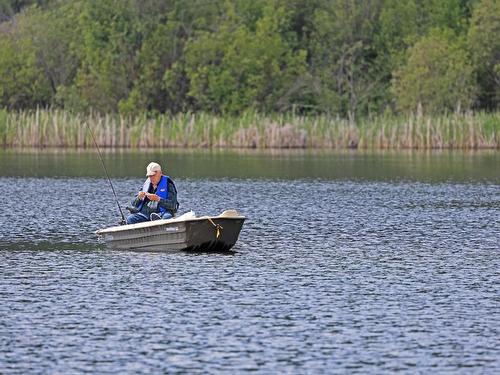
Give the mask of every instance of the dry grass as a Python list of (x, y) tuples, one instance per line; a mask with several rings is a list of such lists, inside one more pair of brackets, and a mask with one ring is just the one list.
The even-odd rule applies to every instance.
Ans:
[(238, 117), (223, 117), (202, 113), (189, 113), (172, 116), (162, 115), (151, 119), (145, 115), (127, 119), (117, 115), (75, 114), (55, 109), (44, 110), (40, 109), (33, 111), (9, 112), (0, 109), (0, 144), (4, 147), (69, 147), (78, 148), (93, 147), (87, 124), (92, 128), (100, 147), (224, 147), (247, 148), (314, 148), (419, 149), (446, 148), (455, 149), (500, 148), (500, 113), (473, 113), (427, 116), (416, 114), (405, 116), (383, 116), (361, 120), (355, 125), (345, 119), (325, 115), (303, 116), (290, 114), (265, 116), (255, 112), (247, 112)]

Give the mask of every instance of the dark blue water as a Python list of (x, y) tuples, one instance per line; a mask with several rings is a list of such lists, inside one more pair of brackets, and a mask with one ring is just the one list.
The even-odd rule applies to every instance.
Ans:
[[(226, 208), (236, 208), (248, 217), (233, 254), (139, 253), (105, 250), (92, 232), (119, 220), (105, 178), (64, 178), (0, 177), (4, 208), (0, 221), (0, 374), (90, 373), (94, 374), (139, 373), (343, 373), (497, 373), (500, 369), (500, 186), (497, 181), (449, 181), (435, 182), (334, 179), (176, 178), (183, 210), (193, 209), (197, 214), (217, 214)], [(115, 185), (123, 204), (142, 184), (141, 176), (116, 178)]]

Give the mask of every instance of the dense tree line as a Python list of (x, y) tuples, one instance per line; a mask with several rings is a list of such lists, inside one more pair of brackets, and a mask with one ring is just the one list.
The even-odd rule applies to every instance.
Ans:
[(467, 109), (498, 110), (500, 100), (500, 1), (491, 0), (152, 0), (0, 0), (0, 107), (11, 109), (28, 109), (38, 107), (59, 107), (74, 111), (118, 112), (122, 114), (195, 112), (200, 111), (237, 114), (249, 109), (270, 113), (291, 111), (332, 113), (351, 118), (381, 113), (413, 111), (418, 107), (429, 113)]

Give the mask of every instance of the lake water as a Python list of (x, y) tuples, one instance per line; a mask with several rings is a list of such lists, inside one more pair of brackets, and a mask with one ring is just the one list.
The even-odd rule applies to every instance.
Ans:
[(272, 152), (236, 151), (104, 152), (104, 158), (123, 206), (142, 185), (145, 166), (151, 159), (162, 163), (177, 183), (182, 212), (192, 209), (198, 214), (217, 214), (228, 208), (236, 208), (248, 217), (233, 254), (141, 253), (108, 250), (95, 239), (94, 230), (117, 223), (120, 217), (95, 152), (29, 151), (0, 151), (0, 189), (5, 207), (0, 218), (0, 374), (232, 373), (356, 374), (397, 372), (410, 373), (499, 373), (500, 363), (500, 152), (419, 152)]

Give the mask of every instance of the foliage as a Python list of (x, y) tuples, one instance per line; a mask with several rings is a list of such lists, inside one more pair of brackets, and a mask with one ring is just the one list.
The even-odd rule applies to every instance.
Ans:
[(81, 65), (76, 77), (75, 83), (81, 97), (91, 107), (103, 112), (114, 112), (118, 110), (118, 103), (128, 96), (131, 79), (135, 75), (136, 65), (136, 51), (141, 43), (141, 24), (138, 18), (138, 14), (135, 9), (135, 2), (131, 0), (127, 1), (110, 1), (90, 0), (85, 2), (84, 7), (79, 19), (83, 41), (80, 50)]
[(327, 2), (316, 10), (314, 20), (316, 26), (311, 37), (311, 64), (313, 68), (312, 74), (316, 79), (318, 89), (318, 105), (329, 112), (347, 114), (352, 120), (358, 112), (366, 113), (371, 110), (370, 106), (377, 101), (377, 93), (380, 89), (381, 79), (385, 78), (385, 74), (380, 74), (376, 51), (374, 49), (374, 37), (379, 10), (379, 5), (377, 1), (369, 2), (357, 0)]
[(186, 71), (192, 87), (187, 95), (193, 98), (200, 108), (231, 113), (241, 112), (246, 108), (256, 108), (266, 111), (286, 109), (286, 98), (293, 93), (295, 83), (306, 70), (305, 51), (294, 51), (283, 37), (281, 30), (286, 28), (288, 19), (284, 8), (271, 2), (263, 8), (263, 14), (256, 24), (247, 26), (245, 23), (234, 20), (237, 16), (232, 6), (228, 5), (227, 19), (222, 22), (219, 29), (216, 33), (203, 32), (186, 47)]
[(0, 40), (0, 77), (0, 101), (1, 105), (11, 108), (18, 109), (41, 105), (46, 105), (49, 97), (47, 82), (44, 78), (40, 67), (37, 63), (35, 46), (32, 40), (23, 36), (26, 25), (26, 15), (21, 15), (16, 24), (8, 24), (3, 32), (3, 36)]
[(78, 20), (79, 7), (77, 2), (71, 5), (65, 4), (54, 8), (44, 9), (36, 7), (29, 8), (25, 13), (25, 17), (30, 21), (26, 25), (23, 31), (23, 37), (28, 39), (33, 43), (37, 66), (41, 71), (45, 80), (49, 84), (52, 98), (54, 101), (58, 96), (59, 91), (65, 87), (70, 87), (74, 82), (79, 63), (77, 52), (78, 47), (82, 44), (81, 36), (78, 29), (74, 27)]
[(421, 105), (426, 112), (434, 113), (443, 111), (443, 109), (453, 111), (458, 105), (463, 109), (470, 108), (474, 98), (475, 90), (471, 66), (466, 52), (462, 47), (462, 43), (448, 30), (433, 30), (429, 35), (421, 39), (408, 50), (408, 62), (395, 74), (393, 89), (399, 108), (404, 111), (415, 110), (417, 105)]
[(479, 85), (481, 86), (480, 95), (481, 101), (487, 108), (494, 109), (498, 109), (500, 105), (500, 5), (500, 1), (490, 0), (483, 0), (479, 2), (474, 10), (468, 35), (468, 42), (469, 48), (473, 57), (474, 67), (477, 73)]
[(420, 102), (427, 111), (444, 112), (455, 107), (496, 110), (500, 102), (499, 1), (493, 0), (139, 0), (0, 0), (0, 106), (11, 109), (62, 108), (77, 112), (94, 111), (127, 115), (190, 112), (208, 112), (226, 114), (242, 114), (249, 109), (264, 112), (330, 113), (356, 122), (364, 117), (396, 110), (414, 110)]

